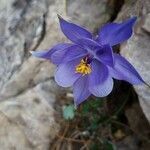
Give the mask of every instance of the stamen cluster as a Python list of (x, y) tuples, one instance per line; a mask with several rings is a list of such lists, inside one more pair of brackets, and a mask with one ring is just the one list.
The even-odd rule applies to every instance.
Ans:
[(75, 69), (76, 71), (74, 72), (78, 73), (81, 73), (82, 75), (86, 75), (91, 73), (91, 68), (90, 63), (89, 65), (86, 57), (85, 59), (82, 59), (79, 64), (80, 65), (77, 65)]

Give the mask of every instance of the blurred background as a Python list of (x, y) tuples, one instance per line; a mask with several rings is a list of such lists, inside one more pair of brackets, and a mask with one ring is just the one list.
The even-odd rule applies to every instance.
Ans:
[(116, 82), (113, 92), (106, 98), (102, 100), (96, 99), (93, 96), (76, 110), (72, 107), (73, 101), (72, 90), (59, 87), (55, 82), (53, 77), (55, 68), (49, 61), (41, 60), (32, 57), (29, 51), (48, 49), (56, 44), (67, 40), (61, 32), (59, 27), (57, 14), (68, 20), (86, 27), (95, 34), (102, 25), (108, 22), (119, 22), (136, 15), (138, 19), (134, 29), (134, 33), (131, 39), (126, 43), (114, 47), (114, 51), (123, 55), (131, 62), (142, 76), (146, 82), (150, 84), (150, 0), (0, 0), (0, 92), (0, 150), (81, 150), (150, 150), (150, 128), (149, 124), (150, 118), (150, 90), (147, 86), (143, 85), (133, 87), (127, 83), (123, 82), (115, 81)]

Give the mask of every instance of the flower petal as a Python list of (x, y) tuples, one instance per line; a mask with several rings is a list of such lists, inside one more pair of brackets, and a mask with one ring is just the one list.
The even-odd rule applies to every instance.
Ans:
[(84, 37), (92, 39), (90, 38), (92, 38), (92, 34), (88, 31), (82, 27), (79, 26), (75, 24), (65, 21), (62, 17), (58, 16), (60, 22), (60, 26), (62, 31), (66, 36), (66, 37), (72, 41), (72, 42), (77, 43), (78, 43), (78, 39), (82, 38)]
[(94, 95), (98, 97), (104, 97), (106, 96), (112, 91), (113, 87), (113, 80), (110, 76), (108, 70), (108, 68), (103, 64), (96, 60), (93, 60), (91, 64), (91, 67), (92, 71), (90, 75), (89, 76), (89, 91)]
[(104, 25), (99, 32), (98, 41), (102, 44), (110, 44), (112, 46), (120, 43), (127, 40), (131, 37), (132, 33), (132, 30), (134, 23), (135, 25), (136, 17), (133, 17), (121, 23), (112, 23)]
[(81, 77), (74, 83), (73, 87), (74, 101), (76, 106), (77, 106), (88, 98), (91, 94), (88, 89), (89, 85), (88, 80), (88, 76), (86, 75)]
[(107, 65), (112, 66), (114, 66), (114, 64), (113, 52), (112, 48), (108, 45), (104, 45), (103, 48), (102, 48), (96, 52), (96, 56), (95, 56), (97, 60), (101, 61), (102, 62)]
[(58, 84), (59, 85), (63, 87), (69, 87), (73, 85), (73, 84), (81, 75), (77, 73), (75, 73), (75, 69), (76, 65), (77, 65), (81, 62), (79, 61), (83, 58), (78, 58), (78, 59), (68, 62), (64, 63), (59, 65), (56, 71), (55, 76), (55, 80)]
[(54, 52), (58, 51), (62, 51), (71, 46), (73, 45), (69, 43), (61, 43), (54, 46), (54, 47), (48, 50), (44, 51), (31, 51), (31, 54), (36, 57), (47, 59), (51, 60), (51, 56)]
[(113, 52), (111, 47), (109, 46), (111, 45), (106, 44), (108, 45), (101, 45), (93, 40), (91, 39), (85, 38), (81, 38), (83, 39), (79, 39), (79, 42), (82, 46), (83, 47), (98, 60), (105, 63), (107, 65), (113, 66), (114, 65), (113, 58)]
[(110, 67), (109, 70), (112, 77), (119, 80), (124, 80), (132, 84), (137, 84), (144, 83), (143, 79), (141, 77), (135, 69), (126, 59), (121, 56), (117, 54), (114, 54), (114, 58), (115, 64), (113, 68)]
[(77, 45), (73, 45), (63, 50), (60, 50), (53, 53), (51, 57), (52, 62), (56, 64), (64, 63), (72, 60), (86, 55), (87, 53), (87, 51)]
[(83, 48), (84, 48), (89, 52), (94, 55), (95, 55), (95, 52), (103, 47), (98, 43), (95, 41), (91, 39), (85, 38), (81, 38), (83, 39), (79, 39), (78, 41)]

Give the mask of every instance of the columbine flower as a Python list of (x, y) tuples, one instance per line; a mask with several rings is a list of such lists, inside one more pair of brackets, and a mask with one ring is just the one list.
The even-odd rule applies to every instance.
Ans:
[(62, 43), (55, 46), (51, 49), (47, 51), (31, 52), (34, 56), (43, 58), (48, 59), (52, 62), (57, 65), (57, 69), (55, 75), (55, 80), (60, 86), (67, 87), (73, 86), (73, 93), (76, 106), (85, 100), (92, 94), (98, 97), (103, 97), (108, 95), (112, 91), (113, 85), (113, 78), (120, 80), (125, 80), (132, 84), (138, 84), (143, 83), (143, 80), (131, 64), (124, 58), (118, 54), (113, 53), (112, 46), (116, 45), (130, 38), (132, 34), (132, 28), (136, 20), (136, 17), (129, 19), (122, 23), (112, 23), (104, 25), (100, 30), (97, 37), (95, 37), (88, 31), (82, 27), (72, 23), (67, 22), (59, 16), (60, 26), (62, 31), (66, 36), (73, 43)]

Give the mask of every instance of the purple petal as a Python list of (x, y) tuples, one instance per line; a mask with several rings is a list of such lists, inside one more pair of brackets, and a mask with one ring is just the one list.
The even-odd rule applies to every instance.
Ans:
[(88, 80), (88, 76), (86, 75), (81, 77), (74, 83), (73, 87), (74, 101), (76, 106), (77, 106), (88, 98), (91, 94), (88, 89), (89, 85)]
[(100, 45), (96, 42), (90, 39), (84, 38), (83, 39), (79, 39), (79, 43), (91, 54), (97, 59), (102, 62), (103, 62), (107, 65), (113, 66), (114, 65), (113, 60), (113, 53), (112, 48), (108, 45), (104, 45), (102, 46)]
[(84, 37), (92, 39), (90, 38), (92, 38), (92, 34), (88, 31), (82, 27), (79, 26), (75, 24), (65, 21), (62, 17), (58, 16), (60, 22), (60, 26), (62, 31), (66, 36), (66, 37), (75, 43), (78, 43), (78, 39), (82, 38)]
[(54, 47), (48, 50), (44, 51), (31, 51), (31, 54), (36, 57), (47, 59), (51, 60), (51, 56), (54, 52), (58, 51), (62, 51), (67, 48), (73, 45), (69, 43), (61, 43), (54, 46)]
[(121, 56), (117, 54), (114, 54), (114, 58), (115, 64), (113, 68), (110, 67), (109, 70), (112, 77), (119, 80), (123, 80), (127, 81), (132, 84), (139, 84), (144, 82), (140, 75), (138, 73), (135, 69), (126, 59)]
[(77, 58), (85, 56), (87, 53), (87, 51), (82, 48), (81, 48), (77, 45), (73, 45), (63, 50), (60, 50), (53, 53), (51, 57), (51, 61), (55, 64), (58, 64), (67, 62)]
[(92, 71), (90, 75), (89, 76), (89, 91), (94, 95), (98, 97), (104, 97), (106, 96), (112, 91), (113, 87), (113, 80), (110, 76), (108, 70), (108, 68), (103, 64), (96, 60), (93, 60), (91, 64), (91, 67)]
[(102, 62), (107, 65), (112, 66), (114, 66), (114, 64), (113, 52), (112, 48), (108, 45), (104, 45), (102, 49), (98, 50), (96, 53), (96, 59)]
[(100, 44), (95, 41), (91, 39), (85, 38), (81, 38), (83, 39), (79, 39), (78, 41), (83, 48), (84, 48), (89, 52), (94, 55), (96, 53), (94, 52), (102, 48)]
[(79, 61), (83, 58), (78, 58), (78, 59), (65, 63), (59, 65), (56, 71), (55, 76), (55, 80), (58, 84), (59, 85), (63, 87), (69, 87), (73, 85), (73, 84), (81, 75), (77, 73), (75, 73), (75, 67), (81, 62)]
[(132, 17), (134, 18), (131, 18), (121, 23), (112, 23), (104, 25), (99, 32), (99, 35), (98, 40), (100, 43), (105, 45), (106, 44), (110, 44), (112, 46), (120, 43), (127, 40), (131, 37), (132, 33), (132, 31), (133, 25), (134, 25), (137, 18), (136, 17)]

